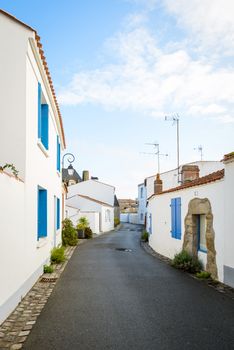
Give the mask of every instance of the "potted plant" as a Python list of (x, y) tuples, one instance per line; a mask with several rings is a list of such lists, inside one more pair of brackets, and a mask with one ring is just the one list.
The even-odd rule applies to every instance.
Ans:
[(86, 217), (81, 217), (78, 222), (77, 227), (78, 234), (78, 238), (84, 239), (85, 237), (85, 230), (88, 226), (89, 228), (89, 223)]

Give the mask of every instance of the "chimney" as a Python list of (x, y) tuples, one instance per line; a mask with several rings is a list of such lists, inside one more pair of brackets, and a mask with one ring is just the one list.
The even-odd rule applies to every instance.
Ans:
[(83, 181), (85, 181), (89, 180), (89, 171), (88, 170), (84, 170), (83, 173)]
[(161, 179), (160, 178), (160, 174), (158, 174), (157, 173), (156, 178), (154, 182), (154, 194), (157, 194), (162, 192), (163, 188), (163, 184)]
[(182, 184), (188, 182), (192, 181), (199, 178), (199, 171), (200, 171), (198, 166), (196, 165), (185, 165), (183, 166), (182, 167), (181, 176)]

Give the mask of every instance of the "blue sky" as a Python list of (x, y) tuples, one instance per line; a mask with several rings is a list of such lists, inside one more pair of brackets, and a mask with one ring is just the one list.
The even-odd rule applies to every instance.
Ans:
[(164, 121), (164, 115), (176, 113), (180, 114), (181, 150), (180, 158), (182, 163), (199, 159), (199, 153), (193, 149), (203, 144), (205, 160), (220, 160), (224, 154), (234, 150), (234, 89), (234, 23), (232, 17), (234, 5), (232, 0), (189, 0), (113, 0), (25, 1), (0, 1), (1, 7), (36, 29), (41, 38), (59, 101), (64, 122), (68, 152), (72, 152), (76, 158), (75, 166), (80, 174), (84, 168), (90, 170), (91, 175), (98, 176), (100, 180), (114, 185), (120, 198), (137, 196), (137, 184), (143, 181), (145, 177), (157, 172), (156, 157), (141, 153), (154, 151), (144, 143), (158, 141), (162, 152), (170, 155), (161, 159), (161, 170), (167, 170), (176, 166), (176, 129), (171, 123)]

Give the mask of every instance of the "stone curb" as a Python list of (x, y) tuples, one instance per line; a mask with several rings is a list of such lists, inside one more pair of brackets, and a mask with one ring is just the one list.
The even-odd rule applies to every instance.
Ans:
[(55, 271), (51, 274), (43, 274), (37, 281), (32, 288), (26, 295), (11, 314), (8, 317), (0, 326), (0, 350), (17, 350), (23, 348), (23, 344), (26, 340), (37, 319), (45, 305), (55, 286), (59, 277), (62, 273), (75, 250), (75, 249), (85, 242), (80, 240), (78, 246), (72, 247), (67, 247), (65, 250), (66, 261), (61, 264), (55, 265)]
[[(201, 279), (197, 277), (193, 274), (187, 272), (187, 275), (201, 282), (201, 283), (205, 283), (210, 287), (221, 293), (222, 293), (234, 300), (234, 288), (231, 287), (221, 282), (214, 280), (210, 279)], [(148, 243), (141, 240), (140, 244), (147, 253), (170, 265), (171, 265), (172, 260), (158, 253), (151, 248)]]

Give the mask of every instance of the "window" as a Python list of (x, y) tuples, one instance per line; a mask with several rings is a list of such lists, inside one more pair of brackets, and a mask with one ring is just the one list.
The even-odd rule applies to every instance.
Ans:
[(47, 235), (47, 190), (38, 187), (38, 225), (37, 236), (38, 240), (43, 237), (46, 237)]
[(60, 229), (60, 200), (61, 199), (57, 198), (57, 204), (56, 208), (57, 207), (56, 209), (57, 213), (56, 228), (57, 230)]
[(46, 150), (48, 150), (49, 144), (49, 108), (48, 104), (44, 103), (43, 102), (44, 99), (42, 93), (41, 85), (42, 84), (38, 83), (38, 138), (41, 142), (42, 143)]
[(181, 198), (179, 197), (177, 198), (175, 198), (171, 199), (171, 234), (173, 238), (177, 239), (181, 239)]
[(198, 246), (198, 250), (203, 252), (207, 252), (206, 241), (206, 215), (196, 215), (196, 224), (197, 232)]
[(61, 167), (61, 148), (59, 140), (59, 138), (57, 135), (57, 171), (59, 171), (60, 173)]
[(140, 192), (140, 197), (143, 198), (143, 187), (141, 187)]

